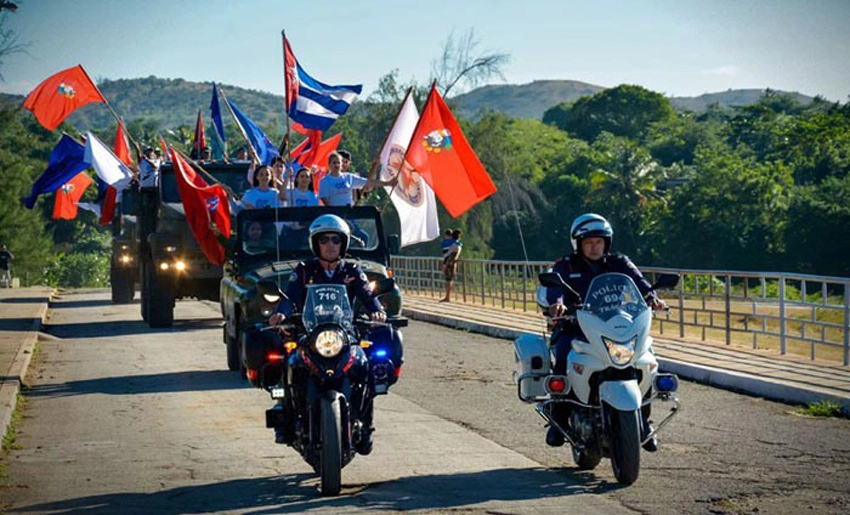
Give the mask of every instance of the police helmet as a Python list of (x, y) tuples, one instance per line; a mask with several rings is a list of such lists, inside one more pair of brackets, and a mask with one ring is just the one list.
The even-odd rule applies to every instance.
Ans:
[(591, 213), (587, 213), (580, 216), (575, 219), (571, 227), (570, 234), (572, 246), (575, 252), (579, 252), (580, 241), (586, 238), (602, 238), (605, 242), (605, 254), (609, 252), (611, 246), (613, 235), (613, 229), (609, 222), (603, 217), (599, 215)]
[(342, 239), (340, 251), (340, 257), (344, 257), (347, 251), (350, 239), (350, 228), (346, 221), (337, 215), (327, 214), (318, 217), (312, 222), (309, 228), (310, 238), (310, 246), (311, 250), (315, 256), (320, 257), (318, 240), (320, 235), (328, 233), (337, 233)]

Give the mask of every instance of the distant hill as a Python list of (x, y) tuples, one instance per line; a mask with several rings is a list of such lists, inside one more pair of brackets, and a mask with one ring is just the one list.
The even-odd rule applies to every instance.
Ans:
[[(213, 83), (200, 83), (176, 79), (164, 79), (152, 77), (135, 79), (104, 80), (98, 86), (115, 110), (128, 121), (145, 118), (158, 121), (162, 128), (194, 125), (198, 109), (202, 110), (205, 121), (209, 125), (209, 105)], [(603, 87), (572, 80), (542, 80), (522, 85), (496, 85), (484, 86), (450, 99), (459, 118), (475, 118), (482, 109), (497, 111), (513, 117), (541, 119), (545, 111), (555, 105), (604, 91)], [(282, 130), (284, 96), (239, 87), (219, 84), (219, 88), (244, 112), (262, 127)], [(752, 104), (764, 94), (764, 90), (745, 89), (705, 94), (695, 97), (671, 97), (670, 101), (675, 108), (704, 111), (711, 103), (726, 107)], [(87, 105), (72, 114), (68, 121), (79, 129), (104, 128), (113, 124), (114, 120), (106, 107), (99, 104)], [(0, 94), (0, 100), (17, 105), (22, 103), (24, 96)], [(798, 101), (804, 104), (809, 103), (813, 98), (797, 93), (790, 93)]]
[(513, 117), (542, 119), (544, 111), (560, 103), (576, 100), (583, 96), (590, 96), (607, 88), (577, 81), (565, 80), (541, 80), (523, 85), (491, 85), (478, 88), (469, 92), (452, 98), (458, 117), (473, 118), (483, 109), (497, 111)]
[[(481, 109), (498, 111), (515, 117), (541, 119), (546, 110), (557, 104), (574, 101), (582, 96), (595, 94), (607, 88), (577, 81), (565, 80), (545, 80), (522, 85), (502, 85), (481, 87), (464, 94), (452, 97), (458, 116), (474, 118)], [(766, 91), (755, 89), (744, 89), (704, 94), (697, 97), (670, 97), (670, 102), (675, 109), (684, 109), (702, 112), (715, 103), (723, 107), (748, 105), (756, 102)], [(791, 94), (799, 103), (808, 104), (813, 98), (794, 92), (775, 91), (781, 94)]]
[[(157, 120), (162, 128), (172, 128), (184, 125), (194, 127), (198, 109), (202, 110), (205, 123), (209, 125), (212, 82), (197, 83), (179, 79), (164, 79), (152, 77), (134, 79), (104, 80), (97, 85), (115, 111), (127, 121), (143, 118)], [(254, 121), (264, 127), (275, 127), (280, 131), (283, 124), (284, 96), (259, 91), (218, 84), (219, 90), (224, 92), (231, 101)], [(90, 104), (74, 112), (67, 121), (79, 129), (103, 128), (114, 124), (114, 119), (108, 109), (101, 104)], [(16, 95), (0, 95), (20, 105), (25, 97)], [(221, 101), (221, 107), (226, 124), (232, 119), (228, 113), (226, 105)]]

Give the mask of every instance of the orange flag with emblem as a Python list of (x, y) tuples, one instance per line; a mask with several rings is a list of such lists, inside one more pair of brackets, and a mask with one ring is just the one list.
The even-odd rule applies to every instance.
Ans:
[(53, 219), (63, 219), (70, 220), (75, 219), (78, 213), (78, 205), (79, 201), (86, 189), (92, 182), (91, 178), (84, 172), (80, 172), (76, 176), (56, 190), (56, 196), (53, 214)]
[(498, 190), (462, 132), (459, 125), (439, 93), (434, 83), (407, 150), (406, 159), (410, 164), (431, 187), (450, 215), (455, 219)]
[(31, 111), (42, 126), (51, 131), (55, 130), (62, 122), (68, 116), (76, 109), (92, 102), (107, 102), (80, 64), (77, 66), (64, 70), (46, 79), (33, 90), (24, 101), (23, 107)]

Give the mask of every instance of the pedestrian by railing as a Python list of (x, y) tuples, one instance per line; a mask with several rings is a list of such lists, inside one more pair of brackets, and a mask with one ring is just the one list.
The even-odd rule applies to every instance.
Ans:
[[(654, 323), (656, 334), (750, 346), (755, 349), (773, 349), (783, 354), (807, 355), (810, 359), (825, 359), (850, 365), (850, 278), (783, 273), (727, 271), (640, 267), (651, 283), (659, 273), (675, 273), (681, 275), (678, 287), (674, 290), (660, 292), (671, 308), (669, 314), (657, 316)], [(538, 274), (552, 266), (550, 262), (528, 262), (463, 259), (459, 261), (451, 300), (521, 311), (539, 311), (535, 298)], [(392, 258), (393, 273), (398, 283), (405, 291), (437, 298), (444, 296), (445, 286), (439, 258), (397, 256)]]

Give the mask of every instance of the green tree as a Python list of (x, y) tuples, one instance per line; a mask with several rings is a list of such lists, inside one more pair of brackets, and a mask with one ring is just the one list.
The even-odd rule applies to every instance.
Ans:
[(617, 237), (617, 247), (621, 252), (634, 254), (639, 257), (649, 253), (649, 242), (644, 240), (644, 224), (648, 222), (646, 213), (652, 203), (665, 202), (663, 195), (656, 190), (656, 184), (664, 179), (664, 168), (654, 161), (647, 150), (639, 146), (635, 142), (603, 132), (594, 143), (593, 147), (601, 158), (598, 167), (590, 174), (590, 190), (586, 203), (590, 210), (603, 214), (614, 226)]
[(641, 140), (646, 137), (648, 128), (653, 123), (668, 122), (674, 118), (675, 114), (668, 100), (662, 95), (636, 85), (621, 85), (587, 97), (582, 97), (572, 105), (561, 129), (566, 130), (576, 137), (591, 142), (603, 132), (608, 132), (616, 136), (637, 140)]
[(791, 172), (782, 162), (758, 162), (752, 156), (716, 149), (700, 149), (694, 162), (698, 172), (693, 179), (671, 192), (668, 209), (652, 232), (652, 240), (658, 244), (661, 264), (680, 267), (719, 269), (765, 270), (782, 265), (784, 269), (792, 269), (784, 260), (784, 234), (793, 187)]
[(850, 275), (850, 189), (850, 174), (841, 178), (828, 176), (821, 184), (798, 187), (790, 204), (786, 234), (787, 261), (793, 264), (795, 271), (824, 275), (841, 276), (846, 277)]
[[(22, 284), (39, 283), (52, 252), (51, 240), (46, 230), (42, 213), (38, 208), (31, 210), (24, 207), (22, 200), (30, 193), (33, 182), (43, 171), (56, 137), (38, 126), (28, 113), (21, 113), (9, 107), (0, 107), (0, 182), (3, 186), (0, 190), (0, 244), (6, 244), (16, 257), (13, 267), (13, 274), (22, 279)], [(39, 198), (42, 205), (46, 200)]]

